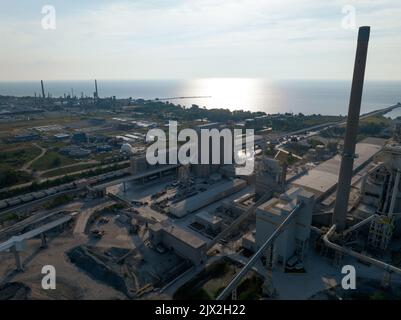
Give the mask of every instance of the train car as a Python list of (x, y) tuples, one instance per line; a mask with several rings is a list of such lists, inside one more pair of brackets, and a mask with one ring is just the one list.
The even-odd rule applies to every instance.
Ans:
[(22, 200), (18, 198), (13, 198), (11, 199), (7, 199), (6, 201), (10, 207), (13, 206), (15, 206), (22, 203)]
[(19, 198), (24, 202), (28, 202), (34, 199), (35, 198), (31, 195), (33, 194), (25, 194), (27, 195), (23, 195)]
[(8, 207), (8, 203), (5, 201), (0, 201), (0, 210), (3, 209), (7, 208)]

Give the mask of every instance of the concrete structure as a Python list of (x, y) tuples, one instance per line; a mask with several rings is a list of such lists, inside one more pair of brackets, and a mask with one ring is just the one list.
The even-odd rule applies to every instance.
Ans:
[(274, 192), (283, 192), (286, 179), (286, 166), (280, 165), (280, 162), (278, 160), (269, 158), (263, 156), (256, 159), (256, 173), (255, 190), (257, 197), (261, 197), (267, 195), (272, 198)]
[(353, 165), (355, 156), (356, 138), (357, 140), (359, 119), (366, 63), (368, 46), (370, 31), (370, 27), (360, 27), (358, 35), (358, 40), (353, 77), (349, 107), (344, 144), (344, 150), (342, 156), (341, 166), (338, 181), (338, 185), (337, 194), (333, 217), (333, 223), (336, 223), (338, 231), (343, 231), (346, 225), (347, 210), (353, 172)]
[(302, 262), (307, 252), (309, 238), (310, 236), (310, 228), (312, 220), (312, 215), (315, 203), (315, 199), (313, 194), (300, 188), (292, 188), (278, 198), (274, 198), (259, 206), (256, 211), (256, 242), (258, 247), (261, 247), (265, 242), (294, 209), (298, 203), (303, 203), (297, 215), (279, 236), (270, 250), (267, 254), (269, 261), (273, 266), (279, 263), (285, 267), (289, 259), (295, 256), (297, 260)]
[(56, 134), (53, 136), (55, 140), (65, 140), (70, 138), (70, 134), (66, 133), (60, 133)]
[(33, 133), (23, 133), (25, 134), (20, 134), (15, 136), (14, 139), (15, 142), (24, 142), (36, 140), (40, 139), (40, 135)]
[[(146, 159), (145, 155), (138, 155), (140, 156), (135, 156), (131, 157), (130, 161), (131, 165), (131, 174), (135, 175), (136, 174), (144, 171), (148, 169), (149, 167), (148, 163)], [(124, 147), (127, 149), (128, 149), (128, 147)]]
[(391, 241), (393, 234), (401, 231), (401, 223), (393, 216), (401, 211), (401, 197), (400, 186), (401, 164), (401, 146), (395, 143), (391, 143), (386, 146), (381, 154), (377, 156), (378, 161), (365, 177), (362, 184), (361, 191), (360, 203), (356, 211), (359, 217), (366, 219), (373, 215), (378, 215), (377, 219), (371, 220), (368, 237), (368, 246), (385, 251)]
[(401, 121), (398, 120), (394, 120), (394, 124), (392, 130), (393, 128), (393, 140), (397, 142), (401, 142)]
[(85, 149), (75, 145), (70, 145), (72, 146), (67, 146), (65, 147), (60, 149), (60, 153), (75, 158), (83, 158), (88, 157), (91, 153), (91, 151), (87, 149)]
[(241, 179), (233, 179), (235, 180), (224, 181), (226, 182), (217, 183), (208, 188), (208, 190), (197, 195), (193, 196), (174, 204), (170, 205), (170, 213), (179, 218), (202, 208), (210, 204), (226, 197), (241, 190), (246, 187), (246, 182)]
[[(157, 155), (158, 159), (163, 159), (166, 163), (162, 163), (150, 164), (146, 158), (146, 153), (136, 154), (138, 155), (133, 155), (130, 160), (131, 164), (131, 172), (133, 175), (144, 172), (144, 171), (148, 170), (152, 170), (158, 168), (163, 168), (163, 167), (167, 168), (172, 166), (169, 161), (170, 153), (176, 153), (178, 152), (176, 148), (172, 148), (171, 150), (167, 149), (161, 150), (157, 150)], [(182, 165), (178, 163), (174, 165), (177, 166)]]
[[(220, 165), (214, 164), (212, 166), (212, 140), (210, 139), (208, 144), (209, 160), (207, 164), (202, 164), (202, 151), (201, 134), (202, 130), (211, 130), (213, 129), (220, 130), (220, 123), (206, 123), (208, 124), (198, 125), (195, 129), (198, 135), (198, 164), (192, 166), (194, 174), (198, 177), (202, 177), (205, 178), (209, 176), (211, 172), (216, 172)], [(226, 142), (220, 141), (220, 152), (219, 156), (221, 165), (223, 163), (224, 145)]]
[(188, 183), (188, 182), (190, 178), (190, 166), (189, 164), (187, 165), (183, 165), (178, 168), (178, 178), (177, 176), (178, 181), (185, 184)]
[(173, 251), (184, 258), (189, 260), (196, 265), (202, 264), (206, 259), (206, 242), (191, 233), (168, 221), (154, 224), (149, 226), (149, 231), (150, 233), (149, 238), (152, 244), (156, 246), (162, 245), (164, 247)]
[(207, 229), (213, 232), (218, 232), (221, 228), (222, 223), (222, 219), (221, 218), (211, 214), (206, 211), (202, 211), (195, 215), (195, 221), (203, 226)]
[(249, 233), (243, 236), (241, 246), (251, 252), (256, 252), (258, 247), (256, 241), (256, 231)]
[[(281, 234), (292, 222), (299, 212), (300, 209), (303, 205), (302, 201), (299, 201), (281, 223), (276, 227), (272, 233), (266, 240), (258, 249), (256, 253), (252, 256), (244, 266), (236, 275), (227, 286), (219, 295), (216, 300), (222, 300), (228, 297), (230, 293), (234, 298), (236, 295), (236, 288), (245, 276), (250, 270), (266, 252), (269, 248), (273, 248), (272, 247), (277, 239)], [(265, 279), (264, 288), (268, 292), (272, 293), (271, 279), (271, 271)], [(271, 249), (269, 252), (273, 252)]]
[(73, 217), (70, 215), (51, 222), (39, 227), (20, 235), (11, 237), (7, 242), (0, 243), (0, 252), (11, 250), (14, 254), (16, 265), (18, 271), (23, 271), (23, 268), (19, 252), (25, 250), (27, 244), (27, 240), (31, 239), (39, 235), (40, 235), (42, 242), (42, 248), (45, 248), (47, 244), (47, 241), (45, 233), (57, 227), (61, 227), (71, 220)]
[[(337, 188), (338, 176), (340, 169), (340, 156), (337, 155), (332, 158), (324, 162), (308, 172), (308, 173), (293, 181), (293, 185), (301, 187), (315, 194), (317, 202), (323, 199)], [(353, 175), (359, 171), (367, 164), (372, 161), (373, 157), (381, 151), (385, 143), (385, 139), (371, 138), (367, 138), (356, 145), (356, 151), (357, 157), (353, 164)]]

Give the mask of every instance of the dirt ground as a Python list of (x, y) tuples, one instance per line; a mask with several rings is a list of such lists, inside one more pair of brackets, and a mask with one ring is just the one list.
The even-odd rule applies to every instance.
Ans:
[[(88, 275), (80, 270), (73, 264), (69, 260), (65, 252), (76, 246), (86, 242), (86, 238), (72, 238), (71, 229), (48, 241), (48, 248), (44, 249), (39, 248), (41, 243), (39, 239), (35, 239), (28, 241), (26, 250), (21, 253), (21, 259), (23, 263), (24, 272), (15, 272), (15, 261), (12, 253), (0, 253), (0, 282), (4, 283), (12, 281), (16, 282), (20, 282), (31, 288), (30, 299), (89, 299), (111, 300), (118, 299), (126, 299), (126, 296), (120, 292), (102, 284), (94, 280)], [(44, 275), (40, 274), (44, 265), (53, 265), (56, 270), (56, 290), (46, 290), (42, 289), (41, 282)]]

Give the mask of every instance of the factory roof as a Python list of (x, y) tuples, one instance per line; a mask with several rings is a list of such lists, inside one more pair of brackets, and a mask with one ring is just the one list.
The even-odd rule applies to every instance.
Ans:
[(201, 247), (205, 245), (206, 243), (205, 241), (199, 238), (193, 234), (170, 222), (166, 221), (165, 222), (159, 223), (154, 224), (149, 226), (153, 231), (157, 231), (161, 230), (166, 233), (170, 235), (192, 247), (196, 249)]
[[(324, 198), (328, 193), (333, 191), (337, 184), (341, 161), (340, 155), (337, 155), (332, 158), (322, 163), (308, 172), (303, 176), (297, 179), (293, 183), (293, 185), (304, 187), (307, 190), (315, 194), (318, 200)], [(356, 151), (357, 157), (354, 161), (354, 174), (358, 171), (370, 161), (372, 160), (373, 156), (377, 154), (383, 147), (386, 140), (377, 138), (367, 138), (356, 145)]]
[(207, 123), (198, 125), (197, 124), (196, 129), (209, 129), (218, 128), (220, 125), (220, 123), (216, 122), (210, 122), (212, 123)]
[(210, 224), (214, 225), (219, 223), (223, 220), (221, 218), (211, 214), (209, 212), (205, 211), (202, 211), (197, 214), (196, 213), (196, 217)]
[[(187, 213), (195, 211), (201, 208), (210, 203), (219, 200), (215, 198), (221, 194), (225, 193), (229, 194), (232, 189), (235, 193), (235, 188), (241, 188), (241, 186), (245, 187), (246, 183), (243, 179), (239, 179), (232, 180), (216, 183), (208, 188), (208, 190), (200, 193), (196, 195), (192, 196), (170, 206), (171, 212), (174, 215), (178, 217), (184, 217)], [(215, 199), (217, 200), (212, 200), (210, 199)]]
[(296, 188), (292, 187), (292, 188), (288, 190), (278, 198), (273, 198), (262, 204), (258, 208), (264, 211), (268, 211), (273, 214), (280, 216), (284, 212), (289, 212), (293, 210), (297, 204), (297, 195), (305, 192), (300, 188)]

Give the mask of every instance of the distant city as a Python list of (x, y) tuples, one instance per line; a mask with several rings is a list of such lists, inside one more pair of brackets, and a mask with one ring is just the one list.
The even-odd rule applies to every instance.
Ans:
[[(209, 79), (181, 80), (99, 80), (99, 91), (100, 97), (108, 97), (115, 96), (121, 99), (132, 97), (150, 100), (162, 99), (191, 108), (193, 104), (210, 109), (215, 108), (234, 110), (247, 110), (255, 112), (260, 111), (268, 114), (292, 112), (293, 113), (335, 115), (346, 115), (351, 82), (343, 80), (279, 80), (275, 81), (252, 78), (211, 78)], [(400, 89), (401, 81), (371, 81), (367, 80), (364, 89), (364, 102), (361, 108), (363, 113), (375, 110), (401, 100)], [(93, 95), (93, 80), (78, 81), (46, 81), (45, 92), (55, 98), (73, 94), (79, 97)], [(41, 91), (40, 82), (36, 81), (0, 82), (0, 95), (25, 96), (33, 96)], [(399, 111), (395, 110), (394, 117), (401, 115)]]

